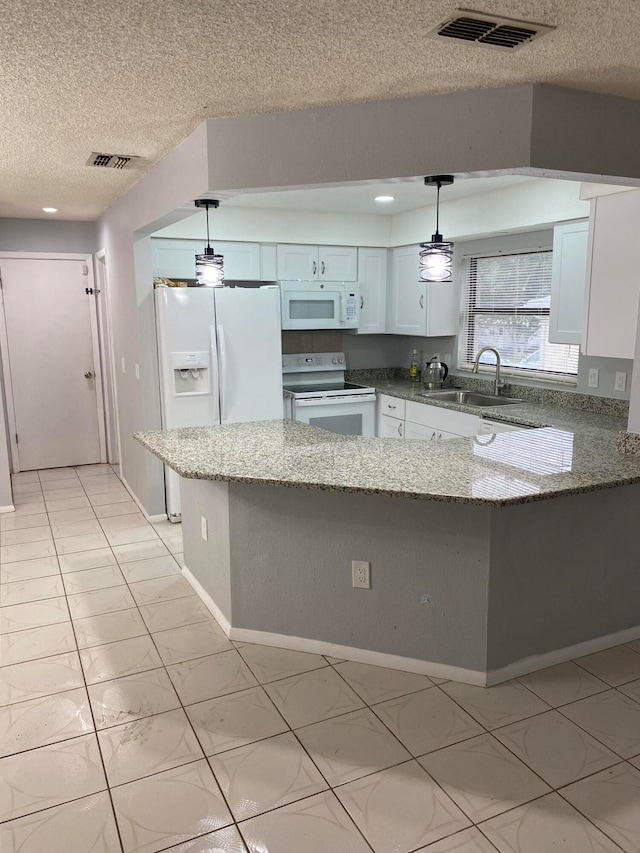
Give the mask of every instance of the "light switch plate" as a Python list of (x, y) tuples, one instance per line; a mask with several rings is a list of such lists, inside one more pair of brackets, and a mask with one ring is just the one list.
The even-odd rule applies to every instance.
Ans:
[(135, 377), (138, 381), (140, 377), (139, 364), (137, 363), (134, 364), (134, 369)]
[(208, 541), (208, 526), (207, 519), (203, 516), (201, 516), (201, 532), (202, 540), (206, 542)]
[(588, 374), (588, 387), (593, 388), (598, 388), (599, 378), (599, 369), (595, 368), (590, 368)]
[(126, 372), (126, 367), (125, 358), (123, 357), (121, 357), (121, 369), (123, 374), (127, 373)]

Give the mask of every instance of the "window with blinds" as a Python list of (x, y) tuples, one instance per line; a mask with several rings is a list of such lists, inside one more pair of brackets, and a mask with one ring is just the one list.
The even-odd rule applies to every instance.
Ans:
[[(464, 320), (460, 338), (460, 366), (472, 366), (476, 353), (485, 346), (495, 347), (500, 353), (502, 365), (510, 371), (531, 375), (549, 374), (567, 378), (577, 376), (579, 347), (574, 345), (554, 344), (548, 342), (552, 265), (552, 251), (534, 251), (525, 253), (468, 258), (464, 264), (466, 286), (463, 290), (463, 306)], [(480, 364), (496, 364), (494, 353), (484, 353), (480, 360)]]

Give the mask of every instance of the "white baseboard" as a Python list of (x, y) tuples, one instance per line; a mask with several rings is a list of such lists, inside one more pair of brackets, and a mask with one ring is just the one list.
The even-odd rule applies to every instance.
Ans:
[(531, 656), (499, 668), (487, 671), (486, 685), (491, 686), (533, 672), (632, 641), (640, 638), (640, 626), (638, 626), (586, 641), (536, 656)]
[(182, 574), (189, 583), (205, 605), (209, 610), (227, 637), (232, 639), (230, 635), (232, 630), (229, 622), (218, 606), (186, 566), (182, 565)]
[(481, 686), (485, 685), (485, 673), (461, 668), (352, 647), (339, 645), (323, 641), (253, 630), (234, 628), (220, 609), (187, 567), (183, 565), (182, 573), (214, 617), (226, 635), (230, 640), (325, 655), (371, 665), (394, 669)]
[(132, 499), (136, 504), (146, 519), (150, 523), (157, 523), (167, 519), (166, 513), (153, 515), (149, 515), (133, 490), (121, 474), (117, 475), (129, 493)]
[(1, 506), (0, 507), (0, 514), (4, 513), (15, 512), (15, 507), (12, 503), (11, 505)]

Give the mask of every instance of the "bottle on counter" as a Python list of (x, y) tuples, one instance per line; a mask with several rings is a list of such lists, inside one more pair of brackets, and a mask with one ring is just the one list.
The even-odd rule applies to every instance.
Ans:
[(418, 353), (417, 349), (413, 349), (410, 363), (409, 372), (409, 377), (412, 382), (418, 382), (419, 380), (418, 357)]

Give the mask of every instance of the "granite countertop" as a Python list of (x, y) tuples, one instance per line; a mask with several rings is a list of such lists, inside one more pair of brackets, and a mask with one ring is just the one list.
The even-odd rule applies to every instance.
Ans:
[[(623, 455), (616, 448), (616, 436), (625, 426), (624, 418), (547, 404), (523, 403), (498, 411), (482, 412), (491, 419), (516, 420), (539, 428), (437, 442), (342, 436), (295, 421), (283, 420), (139, 433), (134, 437), (183, 477), (265, 484), (494, 506), (512, 505), (640, 482), (640, 457)], [(381, 392), (418, 400), (408, 382), (374, 382)], [(478, 414), (478, 409), (447, 404), (446, 407)]]

